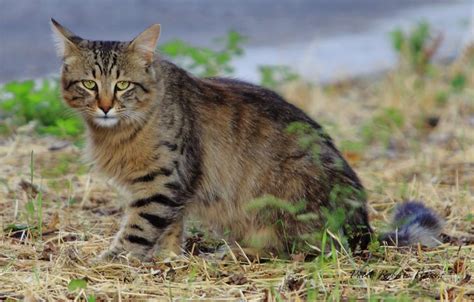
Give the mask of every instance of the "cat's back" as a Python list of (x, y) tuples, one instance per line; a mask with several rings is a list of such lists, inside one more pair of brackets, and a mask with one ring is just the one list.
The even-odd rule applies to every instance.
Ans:
[(237, 79), (229, 78), (214, 77), (212, 78), (207, 78), (203, 80), (207, 87), (208, 91), (214, 91), (215, 96), (210, 99), (215, 102), (223, 105), (242, 110), (246, 107), (251, 109), (262, 118), (278, 124), (282, 126), (287, 126), (293, 122), (300, 122), (308, 124), (316, 129), (321, 129), (320, 125), (308, 116), (300, 109), (284, 100), (279, 94), (269, 89), (243, 81)]
[(355, 183), (360, 186), (358, 177), (345, 160), (334, 144), (331, 138), (318, 123), (305, 114), (302, 110), (284, 100), (279, 94), (266, 88), (238, 80), (225, 78), (208, 78), (203, 80), (206, 102), (211, 104), (207, 111), (212, 113), (206, 117), (212, 127), (208, 127), (208, 139), (214, 142), (229, 154), (234, 154), (234, 157), (244, 156), (247, 162), (250, 157), (259, 167), (265, 162), (272, 166), (278, 163), (291, 162), (293, 166), (311, 166), (312, 173), (316, 170), (332, 175), (338, 175)]
[(240, 124), (244, 127), (246, 122), (257, 122), (253, 119), (257, 118), (261, 121), (269, 123), (281, 130), (294, 122), (305, 123), (318, 130), (322, 128), (319, 124), (309, 117), (300, 109), (284, 100), (279, 94), (269, 89), (237, 79), (220, 77), (198, 78), (190, 74), (168, 60), (160, 60), (157, 67), (172, 80), (167, 84), (172, 96), (179, 96), (175, 101), (186, 103), (191, 102), (195, 110), (200, 111), (202, 117), (217, 121), (230, 123), (234, 130), (241, 129)]

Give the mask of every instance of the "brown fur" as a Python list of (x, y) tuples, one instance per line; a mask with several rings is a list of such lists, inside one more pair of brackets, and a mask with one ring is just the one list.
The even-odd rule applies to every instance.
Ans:
[[(65, 62), (62, 72), (63, 97), (70, 106), (79, 110), (88, 126), (88, 153), (98, 169), (130, 193), (130, 200), (121, 229), (106, 256), (113, 256), (123, 252), (128, 252), (142, 259), (148, 259), (157, 250), (179, 253), (183, 234), (183, 222), (190, 214), (220, 233), (229, 232), (229, 240), (267, 252), (285, 254), (293, 252), (292, 246), (304, 247), (306, 241), (317, 246), (320, 242), (319, 234), (330, 227), (325, 209), (330, 213), (342, 208), (345, 223), (335, 230), (338, 234), (346, 236), (351, 247), (368, 245), (371, 231), (367, 218), (365, 197), (359, 180), (319, 125), (272, 91), (240, 81), (217, 78), (199, 79), (153, 53), (159, 32), (156, 26), (147, 30), (131, 42), (96, 42), (81, 39), (54, 22), (63, 47), (61, 54)], [(255, 198), (272, 196), (294, 206), (304, 199), (303, 209), (296, 213), (272, 206), (260, 210), (250, 209)], [(117, 122), (111, 126), (96, 118), (99, 103), (110, 100), (117, 113)], [(312, 145), (317, 147), (317, 155), (311, 147), (301, 145), (301, 135), (289, 132), (287, 128), (296, 122), (309, 127)], [(113, 83), (120, 79), (134, 82), (132, 88), (123, 92), (113, 91)], [(96, 92), (81, 87), (80, 80), (91, 79), (101, 85)], [(296, 216), (309, 212), (317, 216), (303, 222)], [(343, 195), (337, 195), (337, 188), (348, 188)]]

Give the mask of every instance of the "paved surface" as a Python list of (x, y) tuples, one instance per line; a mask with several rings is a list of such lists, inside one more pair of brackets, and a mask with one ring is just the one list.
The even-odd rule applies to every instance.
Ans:
[(399, 11), (415, 9), (421, 5), (438, 5), (456, 2), (456, 0), (325, 0), (222, 0), (218, 1), (202, 0), (144, 0), (140, 1), (112, 0), (101, 1), (91, 0), (72, 1), (58, 0), (0, 0), (0, 82), (23, 78), (37, 77), (53, 73), (58, 69), (59, 62), (55, 55), (49, 25), (49, 18), (53, 17), (79, 35), (90, 39), (126, 40), (131, 38), (149, 25), (157, 22), (162, 24), (162, 41), (178, 38), (200, 45), (209, 45), (215, 37), (223, 35), (230, 29), (234, 29), (249, 37), (248, 48), (270, 47), (275, 49), (284, 45), (305, 45), (311, 39), (356, 34), (372, 27), (375, 22), (388, 18)]

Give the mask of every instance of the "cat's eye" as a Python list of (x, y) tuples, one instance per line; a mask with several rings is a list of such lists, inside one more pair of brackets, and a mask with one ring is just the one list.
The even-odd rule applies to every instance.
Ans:
[(95, 89), (96, 85), (96, 83), (94, 81), (90, 80), (83, 80), (82, 83), (85, 88), (90, 89), (90, 90)]
[(130, 82), (126, 81), (118, 81), (116, 84), (117, 89), (120, 90), (124, 90), (128, 88), (130, 86)]

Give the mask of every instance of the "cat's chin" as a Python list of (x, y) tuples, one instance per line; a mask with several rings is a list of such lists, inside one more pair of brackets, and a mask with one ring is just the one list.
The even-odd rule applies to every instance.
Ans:
[(98, 126), (106, 128), (111, 128), (117, 125), (119, 121), (119, 119), (115, 117), (106, 117), (108, 118), (100, 117), (95, 117), (94, 119), (94, 123)]

